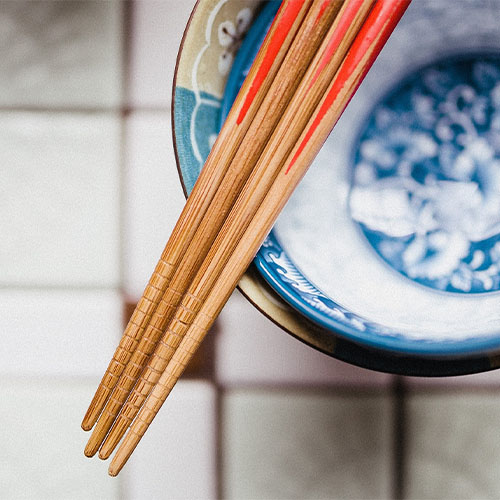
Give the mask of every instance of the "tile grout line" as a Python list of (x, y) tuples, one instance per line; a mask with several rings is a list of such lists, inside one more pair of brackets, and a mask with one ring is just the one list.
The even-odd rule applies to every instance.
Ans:
[(75, 105), (67, 105), (69, 106), (61, 105), (53, 106), (49, 105), (45, 106), (23, 105), (16, 105), (12, 106), (0, 105), (0, 112), (3, 113), (7, 112), (10, 113), (48, 113), (52, 114), (73, 113), (89, 114), (100, 113), (118, 113), (122, 110), (122, 105), (112, 106), (91, 106), (85, 105), (81, 106)]
[[(215, 500), (224, 499), (224, 472), (223, 468), (224, 458), (224, 448), (223, 444), (224, 424), (223, 416), (226, 390), (218, 382), (215, 375), (215, 364), (210, 381), (215, 389), (215, 413), (214, 417), (215, 437), (214, 441), (215, 447), (214, 453), (215, 457)], [(219, 325), (216, 324), (216, 333)], [(216, 358), (214, 355), (214, 364)]]
[(51, 292), (95, 292), (118, 291), (122, 290), (119, 283), (115, 285), (94, 285), (90, 284), (86, 285), (85, 284), (79, 285), (54, 285), (48, 284), (44, 285), (22, 284), (0, 284), (0, 292), (14, 292), (18, 291), (27, 292), (37, 292), (42, 291), (50, 293)]
[(403, 376), (396, 376), (392, 388), (392, 392), (394, 404), (393, 427), (392, 437), (393, 445), (392, 489), (392, 496), (394, 500), (403, 500), (405, 497), (406, 483), (406, 458), (407, 418), (406, 404), (407, 398), (407, 388)]
[(125, 250), (126, 242), (125, 229), (126, 225), (125, 221), (126, 191), (127, 139), (126, 121), (127, 113), (125, 104), (128, 99), (129, 66), (132, 24), (133, 8), (133, 2), (123, 2), (121, 5), (121, 21), (122, 29), (121, 52), (121, 83), (120, 87), (121, 95), (121, 105), (119, 109), (120, 131), (119, 164), (120, 173), (119, 178), (118, 195), (119, 199), (119, 218), (118, 222), (119, 230), (119, 264), (120, 288), (122, 300), (122, 307), (124, 314), (126, 309), (125, 278)]
[[(39, 113), (62, 114), (66, 113), (83, 114), (92, 114), (103, 113), (118, 114), (125, 116), (134, 112), (155, 113), (165, 113), (170, 114), (171, 110), (170, 104), (166, 106), (162, 105), (156, 106), (130, 105), (125, 103), (118, 106), (100, 106), (96, 107), (86, 106), (56, 106), (58, 107), (44, 106), (40, 107), (34, 106), (0, 106), (0, 113)], [(122, 90), (124, 97), (126, 97), (126, 91)]]
[[(127, 145), (126, 118), (127, 114), (124, 108), (128, 98), (128, 89), (131, 47), (131, 40), (133, 8), (134, 2), (122, 2), (120, 11), (122, 32), (121, 45), (121, 76), (120, 80), (121, 104), (119, 111), (120, 129), (119, 162), (119, 182), (118, 191), (119, 215), (118, 219), (119, 251), (118, 259), (119, 275), (122, 309), (122, 315), (126, 314), (125, 273), (125, 247), (126, 243), (125, 230), (126, 178), (126, 157)], [(128, 490), (126, 478), (121, 477), (118, 481), (117, 490), (118, 488), (117, 496), (119, 500), (128, 499), (127, 490)]]
[(339, 382), (335, 382), (323, 384), (314, 382), (306, 383), (302, 383), (294, 381), (289, 382), (275, 381), (271, 382), (270, 381), (238, 381), (234, 383), (217, 382), (226, 391), (238, 390), (249, 391), (256, 391), (272, 393), (278, 393), (285, 391), (295, 394), (311, 394), (317, 396), (322, 396), (357, 397), (361, 398), (372, 395), (377, 396), (388, 394), (392, 394), (391, 390), (391, 386), (383, 385), (378, 386), (360, 385)]

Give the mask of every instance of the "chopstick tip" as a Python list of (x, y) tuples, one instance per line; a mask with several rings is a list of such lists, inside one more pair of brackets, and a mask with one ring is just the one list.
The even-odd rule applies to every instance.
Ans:
[(104, 448), (104, 447), (99, 450), (99, 455), (98, 455), (101, 460), (107, 460), (111, 454), (113, 450), (111, 447), (111, 449), (108, 447)]
[(106, 403), (111, 392), (108, 388), (104, 387), (100, 385), (93, 398), (91, 403), (88, 408), (81, 425), (82, 429), (86, 431), (90, 430), (94, 426), (98, 419), (100, 414)]
[(121, 470), (127, 462), (140, 440), (142, 436), (130, 429), (129, 432), (115, 454), (109, 465), (108, 472), (110, 476), (116, 476)]
[(91, 438), (84, 449), (84, 453), (86, 457), (90, 458), (94, 456), (97, 452), (99, 448), (100, 444), (100, 442), (96, 443), (94, 439)]
[(110, 468), (109, 467), (108, 472), (109, 476), (114, 477), (118, 476), (119, 470), (115, 470)]
[(120, 415), (114, 423), (111, 429), (103, 443), (99, 451), (99, 457), (104, 460), (110, 457), (110, 456), (124, 435), (126, 431), (130, 424), (130, 420), (126, 419), (123, 415)]
[(84, 419), (81, 424), (81, 428), (85, 431), (90, 431), (92, 429), (92, 425), (86, 420), (88, 419)]
[(119, 473), (123, 467), (124, 463), (125, 462), (120, 463), (116, 463), (115, 457), (110, 464), (109, 468), (108, 469), (108, 474), (113, 477), (116, 477)]

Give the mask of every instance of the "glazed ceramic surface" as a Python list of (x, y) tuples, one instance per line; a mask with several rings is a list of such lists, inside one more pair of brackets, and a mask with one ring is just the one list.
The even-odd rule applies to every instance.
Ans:
[[(295, 335), (334, 355), (340, 340), (353, 348), (350, 361), (380, 369), (393, 352), (411, 356), (469, 356), (469, 366), (448, 369), (449, 373), (483, 370), (495, 364), (480, 354), (500, 348), (500, 283), (497, 263), (499, 257), (497, 204), (499, 141), (495, 142), (498, 123), (499, 91), (495, 83), (500, 66), (495, 55), (500, 44), (500, 33), (491, 16), (500, 10), (500, 3), (461, 1), (461, 14), (446, 8), (446, 1), (414, 1), (310, 170), (284, 210), (256, 258), (255, 265), (277, 296), (252, 272), (243, 279), (243, 287), (258, 306)], [(191, 189), (221, 124), (276, 10), (278, 2), (205, 2), (199, 4), (187, 31), (176, 80), (174, 111), (175, 137), (181, 174), (187, 191)], [(378, 350), (371, 363), (358, 361), (362, 347)], [(452, 124), (445, 106), (463, 106)], [(389, 360), (386, 370), (409, 373)], [(444, 366), (412, 371), (446, 373)], [(290, 305), (304, 316), (295, 322)], [(474, 131), (464, 123), (464, 115), (472, 120)], [(466, 74), (477, 74), (473, 82)]]

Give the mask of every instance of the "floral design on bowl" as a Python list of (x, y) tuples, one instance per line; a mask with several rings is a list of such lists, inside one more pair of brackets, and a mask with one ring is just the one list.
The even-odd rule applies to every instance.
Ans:
[[(305, 342), (340, 359), (374, 369), (407, 374), (430, 375), (467, 373), (486, 370), (498, 366), (498, 358), (495, 353), (500, 347), (498, 332), (500, 314), (487, 314), (487, 320), (476, 328), (469, 328), (474, 304), (452, 303), (447, 317), (441, 318), (438, 330), (434, 332), (435, 319), (427, 315), (427, 307), (445, 296), (486, 296), (488, 302), (481, 306), (483, 311), (496, 311), (495, 294), (444, 294), (436, 289), (421, 286), (394, 270), (391, 280), (405, 282), (425, 296), (425, 303), (413, 308), (424, 320), (417, 331), (413, 327), (419, 321), (407, 316), (404, 307), (395, 327), (365, 309), (370, 299), (358, 305), (357, 299), (367, 291), (379, 296), (380, 283), (363, 274), (364, 270), (355, 270), (361, 282), (356, 282), (353, 296), (334, 300), (335, 293), (321, 282), (322, 275), (309, 275), (306, 263), (290, 244), (304, 237), (306, 253), (321, 250), (334, 241), (341, 242), (347, 255), (340, 265), (351, 258), (351, 241), (342, 241), (347, 233), (322, 234), (320, 225), (331, 213), (310, 210), (315, 194), (307, 191), (318, 184), (316, 179), (308, 184), (307, 175), (294, 197), (301, 212), (300, 228), (293, 224), (294, 208), (285, 209), (285, 222), (278, 221), (240, 285), (246, 295), (278, 324)], [(495, 51), (500, 45), (500, 36), (495, 23), (483, 23), (480, 31), (470, 19), (490, 19), (498, 0), (485, 4), (464, 0), (464, 5), (473, 15), (464, 19), (463, 12), (448, 8), (447, 0), (420, 0), (412, 5), (356, 95), (335, 131), (332, 146), (320, 159), (326, 166), (323, 172), (313, 166), (321, 175), (336, 170), (341, 177), (328, 180), (319, 188), (337, 186), (342, 197), (333, 213), (349, 220), (350, 225), (358, 228), (360, 241), (385, 269), (392, 271), (376, 254), (351, 216), (348, 204), (351, 179), (342, 177), (350, 171), (356, 133), (366, 121), (373, 102), (383, 98), (394, 83), (413, 71), (415, 67), (442, 56), (486, 48)], [(272, 15), (263, 20), (263, 14), (271, 3), (277, 9), (279, 2), (203, 0), (198, 3), (186, 32), (178, 63), (173, 104), (174, 140), (180, 172), (186, 192), (191, 191), (203, 162), (217, 134), (228, 98), (223, 99), (228, 76), (218, 65), (227, 47), (220, 43), (218, 27), (233, 23), (232, 34), (237, 33), (235, 20), (242, 9), (249, 9), (254, 20), (232, 63), (231, 76), (236, 67), (252, 36), (254, 55)], [(390, 317), (390, 287), (382, 298)], [(242, 81), (247, 67), (244, 62), (236, 79)], [(450, 318), (461, 327), (458, 333), (449, 327)], [(342, 285), (353, 276), (345, 274), (337, 279)], [(418, 39), (423, 29), (429, 35), (423, 40)], [(419, 40), (419, 52), (414, 51), (414, 40)], [(444, 18), (442, 26), (435, 23), (438, 17)], [(240, 43), (237, 35), (234, 39), (235, 46)], [(289, 305), (303, 313), (298, 315)]]
[(404, 275), (424, 285), (449, 292), (470, 293), (492, 292), (500, 289), (500, 57), (485, 54), (448, 59), (431, 64), (414, 73), (395, 90), (391, 91), (374, 109), (355, 147), (356, 152), (350, 199), (351, 215), (361, 226), (370, 244), (387, 263)]
[[(174, 126), (177, 131), (176, 149), (180, 164), (184, 166), (183, 171), (183, 182), (189, 194), (217, 136), (219, 129), (221, 103), (228, 72), (232, 64), (234, 55), (241, 43), (243, 37), (251, 23), (259, 2), (255, 0), (245, 0), (234, 2), (220, 0), (211, 2), (204, 17), (194, 16), (191, 21), (190, 29), (185, 36), (184, 44), (189, 45), (193, 50), (182, 52), (178, 65), (174, 98)], [(212, 68), (218, 68), (215, 73)]]
[(221, 22), (218, 26), (218, 38), (220, 46), (224, 48), (223, 52), (219, 55), (218, 68), (219, 72), (223, 75), (227, 75), (231, 69), (235, 56), (248, 29), (252, 21), (253, 13), (251, 9), (247, 7), (239, 11), (236, 15), (235, 21), (229, 20)]

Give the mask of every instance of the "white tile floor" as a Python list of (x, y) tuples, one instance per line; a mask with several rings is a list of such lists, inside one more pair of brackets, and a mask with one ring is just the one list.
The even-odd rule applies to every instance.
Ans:
[(194, 2), (190, 0), (140, 0), (133, 3), (133, 26), (130, 53), (130, 72), (128, 84), (128, 102), (132, 107), (159, 108), (169, 108), (171, 99), (172, 84), (177, 54), (181, 39), (192, 9)]
[(126, 120), (125, 137), (125, 154), (123, 220), (124, 242), (124, 290), (130, 298), (136, 300), (140, 297), (145, 286), (181, 211), (185, 201), (178, 175), (173, 149), (170, 116), (169, 112), (158, 112), (138, 111), (130, 114)]
[(390, 398), (382, 396), (341, 396), (314, 392), (230, 390), (224, 400), (223, 412), (224, 432), (224, 493), (227, 499), (302, 499), (306, 498), (325, 499), (362, 498), (385, 499), (391, 496), (391, 451), (392, 411)]
[(124, 499), (145, 500), (166, 498), (179, 499), (216, 499), (216, 423), (215, 416), (216, 394), (213, 385), (207, 382), (195, 381), (181, 381), (176, 387), (134, 453), (133, 458), (121, 473), (124, 484)]
[(81, 416), (85, 409), (86, 402), (98, 379), (94, 378), (85, 382), (74, 379), (66, 380), (36, 377), (2, 378), (0, 385), (0, 422), (2, 450), (0, 457), (0, 471), (1, 497), (7, 499), (21, 498), (36, 499), (87, 499), (91, 498), (118, 499), (119, 483), (110, 479), (103, 471), (102, 465), (97, 461), (91, 462), (83, 456), (82, 450), (85, 444), (85, 436), (79, 427)]
[(14, 290), (2, 289), (0, 293), (0, 330), (2, 334), (2, 343), (0, 373), (3, 377), (23, 375), (38, 377), (100, 377), (121, 333), (122, 297), (118, 292), (110, 289), (96, 290), (48, 290), (38, 289), (26, 290), (18, 289)]
[(0, 117), (0, 161), (3, 166), (0, 187), (0, 232), (12, 236), (0, 239), (0, 286), (80, 286), (115, 287), (119, 285), (119, 209), (120, 185), (119, 174), (120, 123), (117, 114), (101, 113), (1, 112)]
[(4, 0), (0, 4), (0, 57), (2, 70), (0, 74), (0, 105), (7, 107), (23, 107), (30, 106), (40, 108), (50, 106), (59, 107), (116, 107), (121, 103), (122, 83), (121, 75), (122, 57), (122, 2), (115, 0), (98, 1), (76, 0), (65, 2), (54, 0), (11, 1)]
[(500, 461), (500, 435), (498, 431), (498, 423), (500, 416), (500, 401), (497, 394), (456, 392), (451, 394), (412, 394), (408, 401), (408, 457), (406, 466), (407, 484), (407, 498), (412, 499), (497, 499), (500, 494), (500, 477), (498, 473), (498, 465)]
[[(393, 377), (360, 369), (328, 358), (291, 338), (265, 318), (236, 292), (220, 318), (216, 343), (216, 369), (213, 379), (181, 381), (120, 477), (108, 478), (106, 463), (82, 457), (87, 434), (80, 430), (80, 421), (122, 330), (122, 296), (137, 300), (184, 202), (172, 152), (169, 104), (174, 63), (183, 30), (194, 0), (140, 0), (133, 2), (85, 0), (0, 0), (0, 161), (3, 167), (0, 188), (0, 326), (3, 342), (0, 351), (0, 444), (0, 496), (7, 498), (104, 498), (108, 499), (217, 498), (221, 492), (228, 498), (391, 498), (399, 479), (394, 462), (394, 410)], [(405, 421), (398, 422), (405, 433), (405, 490), (408, 498), (499, 497), (497, 429), (499, 374), (494, 373), (440, 380), (404, 379), (409, 394)]]

